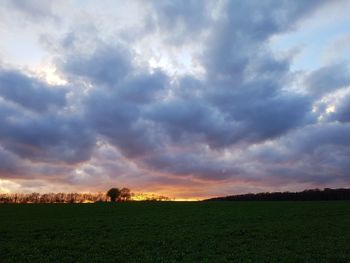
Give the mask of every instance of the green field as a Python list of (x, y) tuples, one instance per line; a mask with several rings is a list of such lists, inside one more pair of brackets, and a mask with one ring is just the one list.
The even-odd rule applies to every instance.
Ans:
[(350, 262), (350, 202), (344, 201), (328, 202), (144, 202), (88, 204), (54, 204), (0, 205), (0, 262), (173, 262), (343, 262)]

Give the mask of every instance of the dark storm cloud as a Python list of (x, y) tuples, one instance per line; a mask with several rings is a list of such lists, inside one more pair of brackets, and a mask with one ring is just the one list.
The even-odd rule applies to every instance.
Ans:
[(28, 109), (36, 111), (46, 111), (50, 109), (50, 107), (61, 107), (65, 105), (66, 101), (66, 95), (67, 91), (62, 88), (53, 87), (37, 79), (29, 77), (17, 71), (11, 70), (0, 69), (0, 97), (4, 98), (4, 99), (20, 105)]

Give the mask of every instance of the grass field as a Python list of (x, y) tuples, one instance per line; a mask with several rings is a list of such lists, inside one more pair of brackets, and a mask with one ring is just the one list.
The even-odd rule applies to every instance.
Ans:
[(343, 262), (350, 262), (350, 202), (332, 201), (334, 202), (136, 202), (112, 204), (70, 204), (0, 205), (0, 262), (173, 262)]

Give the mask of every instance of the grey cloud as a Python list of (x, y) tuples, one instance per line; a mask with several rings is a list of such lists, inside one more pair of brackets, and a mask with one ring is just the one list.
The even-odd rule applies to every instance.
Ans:
[(38, 163), (25, 160), (21, 157), (7, 150), (0, 146), (0, 178), (4, 178), (9, 180), (18, 179), (22, 182), (28, 185), (32, 183), (35, 192), (38, 186), (38, 182), (32, 180), (41, 179), (45, 179), (47, 183), (51, 182), (58, 182), (67, 183), (68, 179), (71, 175), (74, 167), (67, 165), (58, 164), (50, 163)]
[(0, 110), (1, 108), (0, 120), (2, 124), (0, 127), (0, 145), (6, 150), (14, 153), (22, 158), (37, 162), (51, 162), (74, 163), (88, 160), (92, 149), (95, 143), (94, 133), (88, 127), (85, 120), (78, 115), (67, 115), (63, 112), (45, 112), (33, 114), (21, 108), (16, 107), (12, 104), (9, 104), (4, 101), (0, 101)]
[(142, 104), (154, 102), (157, 98), (158, 95), (161, 99), (161, 93), (166, 87), (168, 85), (169, 79), (165, 74), (160, 71), (157, 71), (151, 74), (146, 72), (142, 73), (139, 73), (129, 76), (121, 82), (116, 91), (119, 98), (125, 101), (129, 101), (138, 104)]
[(292, 181), (302, 183), (304, 182), (322, 185), (349, 182), (350, 178), (348, 171), (350, 167), (348, 160), (350, 153), (350, 142), (348, 134), (350, 130), (349, 124), (334, 123), (323, 124), (316, 124), (308, 126), (293, 132), (270, 144), (262, 145), (250, 149), (242, 156), (242, 160), (249, 160), (257, 166), (263, 177), (265, 176), (276, 182), (280, 181), (281, 184)]
[(169, 84), (169, 77), (160, 71), (150, 72), (146, 69), (141, 69), (132, 64), (132, 56), (124, 47), (120, 46), (112, 47), (101, 44), (90, 56), (73, 49), (76, 53), (61, 61), (61, 66), (63, 71), (73, 78), (78, 75), (92, 83), (93, 88), (84, 100), (84, 109), (86, 119), (93, 130), (102, 135), (111, 143), (119, 148), (125, 155), (130, 156), (142, 155), (153, 148), (157, 148), (157, 142), (155, 138), (157, 133), (153, 129), (152, 125), (143, 115), (143, 109), (152, 105), (157, 99), (161, 99), (164, 95), (164, 92)]
[(330, 118), (333, 120), (337, 120), (341, 122), (350, 122), (350, 93), (349, 93), (338, 103), (340, 104), (336, 106), (336, 112), (331, 115)]
[(268, 81), (257, 81), (237, 87), (218, 86), (214, 89), (211, 85), (218, 85), (222, 83), (206, 83), (207, 86), (197, 86), (186, 77), (185, 85), (181, 82), (179, 94), (180, 99), (175, 99), (153, 104), (143, 115), (162, 127), (176, 143), (186, 138), (190, 141), (200, 141), (214, 147), (227, 147), (241, 141), (261, 141), (282, 135), (292, 129), (312, 121), (308, 114), (311, 109), (311, 98), (287, 92), (280, 91), (278, 84)]
[(157, 15), (160, 17), (158, 22), (160, 26), (164, 26), (167, 30), (171, 30), (177, 27), (182, 27), (179, 24), (183, 23), (183, 26), (189, 27), (189, 32), (190, 30), (205, 26), (206, 14), (211, 10), (207, 10), (207, 6), (209, 1), (205, 2), (198, 0), (192, 0), (186, 1), (182, 0), (175, 2), (168, 0), (158, 2), (160, 1), (153, 1), (152, 3)]
[(317, 152), (320, 147), (330, 146), (339, 148), (346, 147), (350, 146), (350, 137), (345, 135), (350, 131), (350, 124), (330, 123), (327, 124), (318, 124), (307, 127), (297, 132), (287, 145), (292, 149), (300, 153), (308, 154), (309, 153)]
[(79, 76), (88, 79), (98, 85), (104, 84), (105, 85), (112, 86), (117, 85), (120, 80), (126, 77), (132, 70), (131, 62), (132, 58), (130, 52), (126, 49), (120, 46), (116, 47), (106, 46), (100, 46), (90, 54), (83, 54), (78, 50), (73, 49), (73, 50), (63, 61), (59, 61), (61, 67), (65, 73), (74, 78), (74, 77)]
[(71, 168), (58, 165), (42, 164), (38, 165), (29, 161), (24, 160), (19, 156), (12, 152), (1, 147), (0, 148), (0, 176), (3, 178), (30, 178), (38, 176), (39, 177), (55, 176), (60, 175), (58, 176), (63, 176), (69, 172)]
[(11, 151), (24, 158), (39, 162), (58, 162), (75, 163), (85, 161), (90, 158), (91, 151), (95, 144), (93, 133), (91, 133), (82, 120), (76, 117), (68, 117), (51, 115), (47, 115), (36, 118), (22, 119), (19, 121), (3, 120), (3, 126), (0, 130), (0, 143), (6, 149)]
[(112, 96), (112, 98), (104, 99), (103, 103), (96, 98), (98, 97), (91, 98), (87, 104), (87, 117), (89, 120), (91, 127), (94, 127), (94, 130), (103, 136), (110, 143), (115, 146), (125, 155), (131, 157), (135, 157), (144, 155), (161, 145), (161, 141), (157, 141), (158, 132), (154, 130), (151, 123), (142, 120), (142, 116), (139, 108), (133, 104), (122, 101)]
[(143, 160), (143, 164), (149, 168), (157, 171), (161, 171), (167, 174), (181, 176), (190, 176), (201, 179), (208, 180), (222, 180), (235, 177), (242, 175), (242, 169), (231, 163), (217, 158), (213, 155), (208, 154), (204, 149), (194, 149), (193, 147), (192, 151), (176, 152), (160, 152), (146, 156)]
[[(162, 126), (174, 138), (190, 138), (187, 142), (197, 142), (188, 133), (198, 134), (197, 138), (213, 135), (216, 146), (221, 139), (224, 143), (220, 145), (226, 147), (239, 142), (260, 142), (286, 136), (293, 129), (301, 129), (305, 126), (316, 121), (310, 112), (312, 104), (314, 98), (288, 91), (288, 80), (290, 72), (289, 61), (275, 58), (266, 45), (269, 37), (284, 31), (291, 30), (298, 20), (323, 3), (319, 1), (311, 1), (307, 3), (300, 1), (293, 2), (281, 1), (271, 8), (271, 3), (251, 2), (236, 1), (227, 3), (225, 10), (227, 16), (214, 27), (207, 47), (201, 58), (208, 77), (204, 83), (186, 79), (182, 88), (189, 87), (190, 91), (180, 92), (180, 96), (191, 101), (166, 102), (162, 105), (156, 105), (150, 115), (151, 119)], [(175, 173), (193, 172), (184, 161), (164, 157), (147, 162), (151, 165)], [(269, 164), (262, 163), (257, 165), (265, 174), (259, 173), (263, 178), (267, 178)], [(200, 173), (206, 174), (199, 168), (200, 162), (190, 158)], [(240, 167), (243, 169), (245, 163), (249, 166), (251, 159), (242, 160)], [(209, 144), (211, 140), (207, 138), (199, 141)], [(218, 173), (212, 173), (212, 178), (216, 177)], [(299, 170), (294, 170), (293, 174), (297, 174)], [(181, 166), (177, 169), (170, 169), (177, 166)], [(249, 168), (245, 175), (249, 174)], [(276, 156), (275, 160), (281, 157)]]
[[(56, 94), (39, 81), (16, 73), (7, 74), (2, 81), (20, 87), (17, 95), (11, 89), (0, 89), (3, 99), (0, 103), (0, 143), (5, 150), (35, 164), (46, 163), (60, 167), (46, 167), (49, 174), (54, 174), (74, 164), (91, 161), (93, 165), (82, 168), (90, 175), (89, 179), (74, 178), (65, 180), (75, 183), (95, 182), (101, 170), (112, 174), (114, 170), (123, 175), (132, 177), (131, 170), (140, 176), (152, 174), (208, 180), (244, 180), (264, 185), (264, 180), (272, 184), (315, 182), (325, 182), (345, 181), (348, 177), (346, 160), (349, 156), (348, 97), (344, 99), (330, 119), (318, 124), (311, 111), (312, 104), (319, 98), (317, 93), (333, 92), (333, 87), (342, 87), (348, 83), (345, 66), (323, 68), (310, 74), (306, 83), (312, 92), (307, 95), (294, 93), (290, 88), (293, 83), (293, 75), (290, 68), (291, 58), (276, 57), (270, 49), (268, 42), (271, 36), (292, 30), (301, 19), (321, 5), (324, 1), (225, 1), (216, 19), (209, 7), (216, 3), (199, 1), (153, 2), (151, 6), (155, 7), (156, 23), (162, 41), (164, 35), (171, 36), (164, 45), (179, 45), (186, 42), (202, 40), (203, 52), (195, 58), (204, 68), (204, 76), (171, 77), (161, 70), (151, 70), (136, 64), (131, 45), (110, 43), (91, 36), (92, 49), (78, 48), (86, 35), (76, 37), (73, 31), (64, 39), (57, 55), (57, 67), (71, 83), (71, 88), (88, 83), (86, 90), (69, 94), (80, 98), (64, 101), (66, 93)], [(97, 138), (114, 147), (122, 156), (96, 159), (96, 144)], [(37, 111), (33, 114), (20, 107), (15, 107), (12, 103)], [(144, 35), (156, 33), (152, 29), (145, 28)], [(74, 114), (61, 106), (76, 110)], [(53, 106), (57, 108), (56, 112), (48, 110)], [(123, 165), (123, 159), (127, 160), (128, 165)], [(206, 30), (206, 36), (200, 34)]]
[(240, 123), (239, 135), (233, 137), (232, 143), (239, 141), (261, 141), (283, 135), (290, 130), (313, 120), (308, 116), (312, 106), (312, 98), (296, 94), (288, 90), (290, 74), (289, 59), (276, 58), (268, 48), (268, 38), (275, 34), (289, 30), (294, 26), (296, 22), (322, 2), (312, 1), (307, 3), (300, 1), (293, 2), (281, 1), (271, 8), (271, 3), (234, 1), (226, 3), (224, 10), (225, 15), (214, 27), (209, 40), (209, 44), (202, 55), (201, 60), (206, 70), (208, 80), (205, 84), (206, 90), (203, 96), (230, 121)]
[(20, 159), (13, 154), (12, 154), (1, 147), (0, 148), (0, 176), (3, 177), (10, 177), (14, 175), (16, 175), (23, 171), (22, 166), (21, 168), (21, 163)]
[(66, 96), (67, 90), (60, 87), (51, 86), (41, 81), (34, 78), (29, 77), (19, 72), (14, 70), (10, 70), (0, 69), (0, 96), (7, 100), (15, 103), (34, 111), (46, 111), (53, 107), (61, 107), (65, 105), (66, 101)]
[(245, 69), (248, 65), (256, 60), (256, 55), (259, 50), (264, 49), (265, 42), (270, 37), (281, 32), (291, 30), (299, 20), (316, 8), (322, 5), (323, 1), (278, 1), (277, 3), (274, 1), (227, 1), (222, 9), (221, 18), (213, 28), (212, 33), (209, 39), (209, 45), (202, 59), (205, 66), (211, 77), (228, 78), (233, 78), (237, 84), (241, 79)]
[(169, 135), (173, 142), (178, 143), (180, 142), (185, 143), (203, 142), (213, 147), (227, 146), (235, 140), (240, 128), (237, 123), (226, 120), (222, 114), (216, 109), (207, 105), (204, 101), (192, 99), (191, 101), (187, 100), (174, 100), (156, 104), (144, 115), (157, 124)]
[(11, 8), (17, 11), (33, 21), (37, 21), (37, 22), (48, 19), (53, 21), (57, 23), (59, 20), (58, 16), (54, 14), (53, 9), (53, 2), (51, 1), (47, 1), (33, 0), (29, 1), (25, 0), (5, 0), (5, 3)]
[[(248, 2), (244, 1), (228, 1), (228, 7), (227, 11), (230, 15), (231, 22), (240, 22), (241, 28), (256, 39), (262, 39), (278, 32), (291, 30), (299, 20), (310, 14), (326, 2), (321, 0), (313, 0), (305, 2), (300, 0), (291, 2), (287, 0), (278, 1), (277, 3), (272, 0), (262, 2), (257, 0)], [(242, 8), (246, 12), (241, 12)]]
[(132, 52), (122, 45), (118, 44), (111, 46), (96, 40), (96, 46), (92, 52), (85, 53), (77, 49), (74, 44), (70, 48), (65, 57), (57, 60), (61, 70), (75, 81), (77, 76), (81, 77), (100, 89), (106, 88), (104, 92), (114, 94), (118, 99), (134, 103), (134, 105), (148, 103), (154, 100), (158, 93), (164, 89), (169, 81), (169, 77), (160, 70), (151, 73), (148, 69), (144, 69), (136, 66), (133, 62), (134, 58)]
[(176, 2), (169, 0), (163, 1), (151, 1), (152, 7), (154, 11), (153, 23), (167, 36), (166, 39), (170, 42), (176, 44), (180, 44), (184, 41), (192, 40), (195, 37), (210, 25), (212, 8), (214, 4), (214, 1), (186, 0), (188, 1), (181, 0)]
[[(207, 72), (205, 80), (199, 80), (194, 77), (182, 77), (177, 84), (173, 82), (161, 72), (153, 74), (138, 68), (132, 63), (133, 56), (122, 47), (113, 47), (103, 44), (99, 46), (90, 54), (85, 54), (73, 49), (76, 53), (65, 58), (61, 64), (63, 71), (73, 78), (77, 75), (87, 79), (94, 85), (87, 97), (85, 104), (86, 115), (91, 127), (127, 156), (134, 158), (142, 156), (146, 161), (149, 155), (155, 155), (157, 160), (157, 150), (173, 145), (184, 147), (195, 144), (208, 145), (213, 149), (230, 147), (239, 143), (256, 143), (282, 136), (292, 130), (313, 121), (308, 118), (311, 110), (312, 98), (288, 91), (289, 59), (277, 59), (267, 47), (267, 41), (269, 36), (291, 28), (305, 14), (314, 7), (315, 3), (303, 4), (302, 2), (292, 3), (285, 1), (274, 6), (270, 11), (271, 6), (259, 3), (254, 7), (244, 2), (227, 3), (225, 19), (215, 22), (209, 44), (200, 58)], [(183, 13), (181, 3), (166, 4), (157, 7), (172, 10), (170, 15), (187, 24), (188, 13)], [(173, 160), (178, 165), (177, 157), (159, 161), (147, 160), (147, 167), (156, 169), (166, 162), (170, 167)], [(192, 162), (194, 167), (205, 177), (205, 169), (200, 169), (202, 165), (196, 157)], [(253, 21), (236, 9), (238, 5), (253, 16)], [(166, 91), (171, 92), (173, 98), (164, 100), (161, 95), (166, 95)], [(179, 4), (179, 9), (167, 7)]]
[(217, 92), (214, 90), (210, 92), (208, 98), (217, 108), (221, 110), (228, 120), (235, 121), (239, 123), (245, 128), (241, 130), (241, 135), (235, 138), (238, 140), (258, 141), (276, 137), (283, 134), (291, 129), (299, 126), (308, 122), (308, 113), (311, 108), (311, 102), (309, 98), (299, 95), (287, 92), (283, 92), (274, 87), (272, 83), (257, 82), (252, 85), (243, 86), (235, 89), (225, 89)]
[(96, 131), (106, 137), (109, 142), (123, 150), (126, 155), (144, 154), (148, 148), (145, 145), (148, 141), (143, 141), (144, 135), (143, 137), (144, 131), (139, 129), (136, 123), (139, 117), (140, 111), (135, 105), (119, 100), (107, 93), (106, 94), (95, 92), (93, 96), (89, 100), (86, 105), (87, 109), (87, 117), (92, 127), (94, 127)]
[(350, 72), (348, 63), (343, 62), (343, 63), (334, 64), (325, 66), (310, 73), (305, 82), (309, 90), (314, 96), (319, 97), (331, 92), (333, 92), (339, 89), (350, 85)]

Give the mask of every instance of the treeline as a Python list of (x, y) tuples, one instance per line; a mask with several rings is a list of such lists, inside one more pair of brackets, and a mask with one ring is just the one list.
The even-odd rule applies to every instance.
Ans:
[(350, 200), (350, 189), (343, 189), (345, 188), (335, 189), (326, 188), (322, 190), (318, 189), (312, 189), (306, 190), (299, 192), (269, 192), (253, 194), (253, 193), (238, 195), (233, 195), (229, 196), (212, 198), (204, 200), (205, 201), (306, 201), (337, 200)]
[[(20, 193), (0, 193), (0, 203), (22, 203), (20, 204), (32, 203), (36, 204), (41, 203), (91, 203), (106, 202), (110, 202), (111, 200), (110, 196), (108, 196), (108, 192), (104, 193), (100, 192), (101, 193), (46, 193), (42, 194), (38, 193), (32, 193), (28, 194)], [(128, 193), (129, 189), (123, 188), (120, 195), (115, 201), (117, 202), (132, 201), (170, 201), (171, 199), (165, 196), (152, 195), (146, 194), (137, 194), (129, 192)]]
[(27, 194), (21, 193), (7, 193), (5, 194), (0, 194), (0, 203), (88, 203), (103, 202), (107, 202), (108, 198), (105, 193), (44, 193), (46, 194), (34, 193)]

